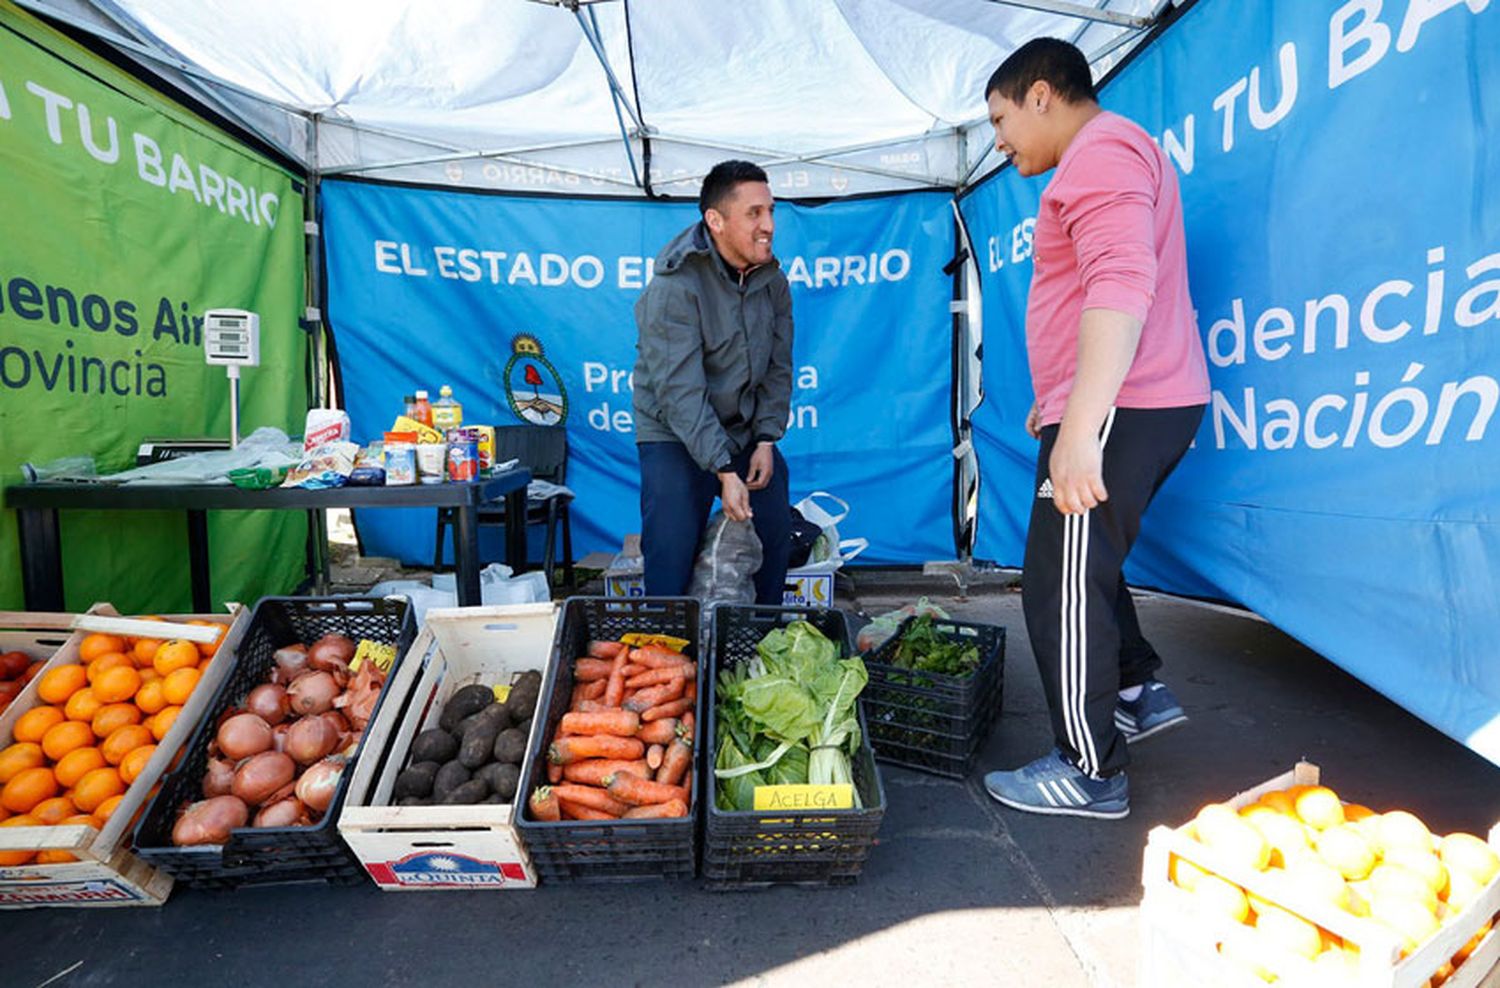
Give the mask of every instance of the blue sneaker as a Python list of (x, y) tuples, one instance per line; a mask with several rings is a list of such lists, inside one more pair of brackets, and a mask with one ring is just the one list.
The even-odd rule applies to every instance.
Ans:
[(1123, 772), (1103, 780), (1091, 778), (1066, 760), (1058, 749), (1014, 771), (989, 772), (984, 779), (986, 790), (997, 801), (1009, 807), (1031, 813), (1111, 819), (1124, 818), (1129, 812), (1127, 777)]
[(1137, 741), (1186, 722), (1188, 718), (1176, 697), (1168, 687), (1154, 678), (1145, 682), (1139, 696), (1133, 702), (1118, 698), (1114, 714), (1115, 725), (1128, 742)]

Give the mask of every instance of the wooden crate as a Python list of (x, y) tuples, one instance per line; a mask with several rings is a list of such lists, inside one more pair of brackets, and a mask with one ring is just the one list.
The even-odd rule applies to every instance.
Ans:
[[(363, 758), (357, 763), (338, 824), (342, 836), (382, 891), (503, 889), (534, 888), (537, 874), (513, 826), (513, 806), (494, 804), (466, 806), (389, 806), (395, 778), (406, 765), (411, 742), (418, 733), (436, 725), (443, 705), (458, 688), (475, 683), (506, 683), (514, 674), (530, 670), (546, 673), (551, 657), (555, 612), (552, 603), (428, 610), (425, 627), (388, 690), (395, 691), (371, 726), (369, 742), (387, 750), (385, 759)], [(527, 748), (529, 759), (540, 724), (534, 718)], [(521, 780), (528, 778), (529, 765), (522, 765)]]
[[(1217, 945), (1245, 937), (1247, 926), (1205, 915), (1194, 897), (1169, 881), (1169, 858), (1176, 855), (1298, 915), (1360, 948), (1359, 988), (1422, 988), (1433, 973), (1471, 939), (1500, 909), (1500, 876), (1496, 877), (1458, 918), (1444, 923), (1437, 934), (1403, 960), (1397, 939), (1374, 924), (1328, 904), (1272, 884), (1264, 874), (1222, 859), (1209, 848), (1172, 828), (1157, 826), (1150, 832), (1144, 856), (1139, 984), (1160, 988), (1185, 988), (1206, 985), (1252, 988), (1266, 983), (1222, 958)], [(1500, 933), (1494, 930), (1444, 984), (1444, 988), (1476, 988), (1500, 959)], [(1235, 810), (1256, 801), (1265, 793), (1299, 785), (1319, 785), (1319, 768), (1301, 761), (1291, 770), (1223, 802)], [(1291, 957), (1278, 967), (1278, 986), (1320, 988), (1326, 984), (1309, 963)], [(1499, 822), (1488, 833), (1488, 843), (1500, 853)]]
[[(225, 614), (181, 615), (166, 616), (167, 623), (201, 619), (224, 625), (227, 630), (216, 653), (182, 711), (103, 829), (84, 825), (0, 828), (0, 850), (65, 850), (80, 859), (74, 862), (0, 868), (0, 908), (23, 908), (42, 905), (73, 906), (147, 906), (163, 904), (173, 885), (172, 877), (147, 865), (128, 849), (128, 836), (135, 817), (203, 714), (216, 689), (233, 664), (234, 652), (247, 623), (248, 611), (233, 603)], [(79, 644), (90, 631), (212, 640), (213, 628), (123, 619), (109, 604), (97, 604), (85, 615), (44, 615), (42, 622), (62, 627), (38, 629), (50, 636), (72, 626), (64, 644), (53, 654), (43, 672), (64, 664), (77, 664)], [(40, 702), (36, 694), (37, 676), (0, 717), (0, 747), (10, 744), (15, 719)]]
[(73, 613), (45, 612), (18, 612), (0, 611), (0, 652), (19, 651), (25, 652), (35, 660), (46, 660), (51, 658), (73, 633), (72, 626), (78, 615)]

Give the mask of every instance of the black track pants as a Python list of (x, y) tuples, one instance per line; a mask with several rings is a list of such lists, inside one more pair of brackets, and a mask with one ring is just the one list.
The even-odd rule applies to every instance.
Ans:
[(1044, 686), (1057, 745), (1069, 760), (1091, 776), (1104, 777), (1122, 770), (1128, 762), (1127, 744), (1114, 725), (1114, 710), (1119, 690), (1145, 681), (1160, 665), (1160, 659), (1141, 633), (1122, 575), (1123, 563), (1138, 534), (1142, 513), (1188, 448), (1203, 416), (1204, 405), (1165, 409), (1113, 409), (1102, 427), (1103, 478), (1109, 499), (1083, 515), (1064, 516), (1054, 508), (1048, 465), (1059, 427), (1054, 425), (1042, 429), (1033, 503), (1023, 570), (1023, 603), (1029, 636)]

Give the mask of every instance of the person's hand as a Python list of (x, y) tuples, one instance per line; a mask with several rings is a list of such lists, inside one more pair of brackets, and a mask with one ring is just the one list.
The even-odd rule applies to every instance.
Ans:
[(774, 447), (772, 443), (764, 442), (757, 445), (750, 459), (748, 473), (746, 479), (746, 487), (752, 491), (764, 489), (769, 485), (774, 473)]
[(1056, 510), (1065, 515), (1082, 514), (1109, 498), (1102, 477), (1102, 447), (1097, 436), (1087, 433), (1077, 434), (1060, 430), (1049, 460), (1049, 473), (1053, 488), (1053, 502)]
[(753, 517), (749, 499), (749, 489), (737, 473), (731, 470), (719, 474), (721, 485), (720, 497), (725, 515), (732, 521), (747, 521)]
[(1040, 423), (1039, 402), (1034, 401), (1026, 418), (1025, 427), (1027, 434), (1034, 439), (1039, 439), (1041, 426)]

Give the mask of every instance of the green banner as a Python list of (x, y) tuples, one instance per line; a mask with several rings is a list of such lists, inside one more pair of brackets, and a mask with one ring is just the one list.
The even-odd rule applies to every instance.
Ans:
[[(229, 437), (230, 419), (226, 370), (204, 364), (200, 318), (208, 308), (233, 307), (261, 314), (261, 365), (242, 371), (241, 434), (269, 425), (300, 435), (306, 402), (306, 335), (297, 324), (304, 300), (303, 196), (295, 178), (132, 77), (0, 0), (0, 358), (0, 485), (20, 482), (20, 465), (91, 454), (101, 473), (129, 468), (142, 439)], [(188, 610), (191, 601), (185, 515), (181, 512), (64, 512), (59, 512), (67, 608), (81, 610), (96, 601), (112, 601), (123, 613)], [(214, 601), (247, 601), (292, 589), (304, 575), (306, 516), (295, 512), (212, 512), (209, 521)], [(15, 512), (0, 516), (0, 608), (23, 607)]]

